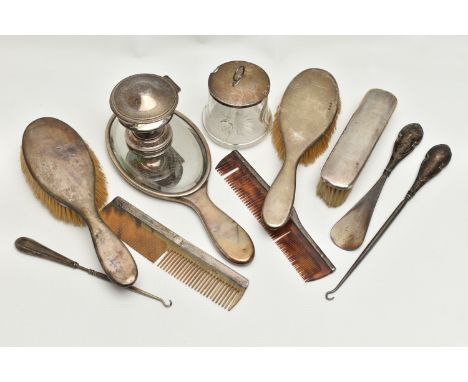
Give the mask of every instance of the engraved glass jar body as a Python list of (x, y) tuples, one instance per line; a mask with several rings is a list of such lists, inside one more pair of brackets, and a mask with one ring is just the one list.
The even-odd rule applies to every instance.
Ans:
[(239, 107), (227, 106), (219, 102), (210, 95), (208, 102), (203, 111), (203, 124), (210, 138), (218, 144), (225, 147), (233, 149), (238, 149), (251, 146), (259, 142), (264, 136), (268, 134), (271, 128), (272, 119), (271, 112), (268, 106), (268, 98), (266, 97), (259, 103), (255, 105), (246, 107)]

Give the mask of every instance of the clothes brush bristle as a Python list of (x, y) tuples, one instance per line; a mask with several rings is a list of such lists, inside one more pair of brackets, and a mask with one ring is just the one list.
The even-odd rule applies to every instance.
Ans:
[[(21, 163), (21, 168), (28, 184), (29, 184), (35, 196), (50, 212), (54, 217), (67, 223), (79, 226), (83, 226), (86, 224), (79, 215), (71, 209), (63, 205), (51, 196), (45, 191), (42, 188), (32, 175), (26, 163), (22, 150), (21, 151), (20, 161)], [(93, 163), (95, 171), (95, 200), (98, 211), (105, 205), (108, 196), (106, 183), (106, 179), (99, 162), (93, 151), (87, 146), (88, 151)]]
[(317, 186), (317, 195), (330, 207), (334, 208), (339, 206), (344, 203), (350, 193), (351, 189), (339, 189), (332, 186), (327, 183), (321, 179)]

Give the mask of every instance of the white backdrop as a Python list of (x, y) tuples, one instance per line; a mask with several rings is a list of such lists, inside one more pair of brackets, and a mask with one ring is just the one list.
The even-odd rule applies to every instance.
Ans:
[[(2, 179), (1, 276), (0, 345), (468, 345), (466, 323), (468, 316), (468, 258), (465, 247), (468, 183), (466, 178), (468, 162), (465, 114), (468, 58), (468, 38), (454, 37), (47, 37), (1, 37), (0, 42), (0, 100), (4, 138), (1, 153)], [(134, 251), (140, 274), (137, 285), (174, 301), (174, 307), (169, 310), (147, 299), (118, 289), (82, 273), (18, 253), (12, 244), (18, 236), (29, 236), (84, 265), (100, 269), (87, 230), (55, 221), (35, 198), (23, 178), (18, 161), (22, 132), (28, 123), (41, 116), (54, 116), (72, 125), (93, 148), (107, 175), (110, 198), (120, 195), (185, 238), (220, 259), (196, 215), (187, 207), (145, 196), (124, 182), (112, 165), (105, 151), (104, 132), (110, 112), (108, 99), (113, 86), (127, 75), (144, 72), (170, 75), (182, 89), (178, 109), (201, 127), (201, 111), (208, 97), (207, 77), (218, 64), (235, 59), (247, 60), (262, 66), (271, 78), (270, 106), (274, 111), (289, 81), (300, 71), (311, 66), (329, 70), (338, 81), (343, 108), (329, 150), (311, 166), (299, 168), (295, 207), (303, 224), (338, 269), (331, 276), (306, 284), (213, 167), (230, 151), (210, 143), (213, 165), (208, 189), (213, 200), (249, 231), (256, 248), (256, 257), (250, 266), (231, 266), (251, 280), (243, 300), (229, 313), (162, 271)], [(436, 143), (448, 143), (454, 155), (449, 167), (420, 191), (331, 303), (324, 300), (324, 293), (335, 285), (360, 253), (338, 250), (328, 237), (331, 226), (369, 189), (385, 167), (398, 131), (409, 122), (419, 122), (426, 132), (423, 141), (394, 171), (382, 193), (366, 238), (366, 244), (410, 187), (425, 152)], [(399, 104), (345, 205), (331, 210), (314, 194), (320, 170), (336, 140), (367, 90), (376, 86), (396, 94)], [(241, 152), (269, 184), (273, 180), (281, 165), (268, 138), (255, 147)]]

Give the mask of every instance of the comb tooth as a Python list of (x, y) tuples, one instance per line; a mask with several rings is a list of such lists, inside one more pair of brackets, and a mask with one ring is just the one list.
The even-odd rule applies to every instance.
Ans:
[(216, 303), (222, 307), (224, 307), (223, 302), (226, 298), (231, 292), (231, 288), (229, 286), (218, 298), (216, 302)]
[(235, 155), (233, 151), (232, 153), (228, 154), (225, 158), (222, 159), (216, 167), (216, 170), (221, 173), (232, 168), (236, 165), (236, 162), (234, 158)]
[(218, 284), (219, 286), (218, 290), (213, 296), (212, 300), (216, 303), (218, 303), (220, 298), (224, 294), (228, 287), (226, 284), (221, 281), (218, 280)]
[(276, 242), (281, 242), (277, 244), (280, 246), (282, 246), (283, 245), (281, 241), (283, 238), (290, 234), (290, 231), (287, 232), (282, 234), (276, 238)]
[(172, 260), (173, 255), (170, 251), (166, 251), (165, 255), (164, 253), (161, 260), (158, 265), (160, 268), (164, 269), (170, 260), (171, 258)]
[(237, 304), (240, 299), (241, 296), (240, 293), (236, 293), (232, 298), (231, 300), (227, 306), (227, 310), (229, 311)]
[(207, 274), (203, 279), (202, 283), (199, 285), (198, 289), (199, 293), (206, 297), (207, 291), (207, 289), (212, 279), (211, 279), (210, 275)]
[(234, 288), (231, 286), (229, 290), (226, 294), (223, 299), (220, 300), (219, 304), (224, 308), (226, 308), (231, 297), (235, 292), (235, 288)]
[(201, 268), (197, 267), (195, 269), (194, 267), (194, 272), (190, 274), (190, 275), (187, 281), (187, 285), (194, 289), (197, 282), (202, 271)]
[(224, 308), (228, 310), (229, 312), (235, 304), (232, 306), (231, 307), (231, 303), (234, 299), (235, 295), (234, 294), (233, 298), (224, 305)]
[(235, 177), (237, 172), (238, 172), (239, 168), (237, 167), (235, 167), (229, 170), (224, 172), (224, 176), (227, 178)]
[(212, 280), (212, 277), (210, 273), (208, 272), (206, 272), (204, 276), (201, 280), (199, 285), (198, 286), (199, 290), (201, 294), (206, 295), (207, 289), (209, 286)]
[(167, 267), (167, 272), (172, 275), (173, 275), (175, 271), (181, 263), (183, 259), (175, 253), (174, 254), (174, 260), (171, 264), (171, 265)]
[(210, 275), (211, 277), (209, 284), (205, 287), (205, 296), (206, 296), (210, 297), (213, 291), (216, 288), (217, 284), (217, 279)]
[(225, 294), (229, 291), (229, 285), (228, 285), (225, 283), (220, 281), (221, 288), (219, 292), (214, 297), (214, 301), (215, 303), (220, 304), (220, 301), (224, 298)]
[(215, 275), (205, 270), (195, 263), (181, 254), (173, 250), (169, 250), (164, 256), (157, 266), (169, 273), (178, 280), (183, 282), (190, 287), (222, 307), (229, 310), (236, 304), (232, 305), (233, 300), (239, 292), (235, 287), (221, 280)]
[(223, 285), (215, 276), (204, 270), (194, 263), (179, 253), (172, 250), (171, 249), (158, 266), (162, 269), (166, 268), (168, 272), (177, 279), (185, 283), (217, 303), (214, 299), (221, 297), (222, 288), (219, 287)]
[(193, 288), (199, 292), (202, 290), (202, 287), (206, 279), (208, 274), (207, 272), (203, 270), (197, 277), (197, 278), (194, 283)]
[(229, 310), (230, 310), (238, 303), (241, 298), (243, 294), (242, 291), (236, 288), (236, 292), (235, 293), (232, 297), (229, 304), (226, 308)]
[(219, 296), (216, 302), (220, 305), (222, 306), (224, 301), (225, 301), (226, 297), (230, 295), (232, 292), (232, 288), (230, 285), (226, 285), (226, 287), (222, 294)]
[(198, 286), (206, 274), (206, 272), (204, 269), (200, 268), (198, 268), (196, 272), (192, 277), (192, 279), (190, 283), (192, 288), (196, 289), (197, 291)]
[(230, 171), (233, 170), (233, 167), (231, 163), (224, 163), (223, 165), (215, 169), (220, 173), (220, 174), (224, 176), (226, 174)]
[(180, 275), (181, 270), (185, 268), (186, 264), (187, 263), (183, 260), (185, 259), (181, 259), (177, 266), (173, 269), (172, 274), (176, 279), (180, 279), (179, 275)]
[(168, 251), (164, 257), (158, 265), (160, 268), (166, 271), (167, 269), (172, 263), (175, 259), (174, 255), (172, 252)]
[(216, 287), (217, 286), (217, 282), (216, 278), (212, 275), (211, 274), (208, 283), (204, 286), (205, 293), (203, 294), (209, 298), (210, 298), (211, 295), (213, 291)]
[(191, 275), (192, 277), (193, 273), (197, 271), (197, 267), (193, 262), (189, 260), (189, 266), (187, 270), (182, 274), (181, 279), (182, 282), (188, 285), (189, 281), (190, 279), (191, 281)]
[(227, 162), (222, 163), (221, 161), (216, 168), (217, 172), (223, 175), (231, 168), (231, 164), (226, 161)]
[(242, 295), (241, 291), (237, 291), (232, 298), (228, 306), (227, 307), (228, 310), (230, 310), (238, 303), (242, 296)]
[(192, 274), (195, 272), (196, 272), (197, 268), (195, 264), (191, 261), (189, 259), (189, 266), (187, 270), (181, 276), (181, 281), (186, 284), (188, 285), (188, 283)]
[(179, 254), (181, 261), (179, 265), (175, 271), (175, 276), (180, 279), (189, 265), (189, 261), (183, 256)]
[(216, 297), (221, 290), (223, 286), (222, 283), (218, 282), (220, 281), (216, 279), (215, 282), (214, 288), (212, 290), (209, 294), (209, 298), (214, 302)]
[(216, 304), (221, 305), (221, 301), (224, 300), (225, 296), (229, 293), (230, 289), (229, 285), (225, 284), (224, 287), (220, 293), (219, 293), (214, 301)]
[(206, 273), (206, 274), (198, 287), (201, 294), (205, 296), (206, 296), (209, 286), (211, 285), (212, 279), (211, 275), (208, 273)]
[(171, 274), (172, 276), (174, 270), (180, 262), (181, 259), (177, 256), (174, 254), (173, 258), (167, 266), (166, 269), (167, 273)]
[(204, 290), (203, 294), (209, 298), (210, 298), (211, 294), (216, 286), (217, 285), (217, 281), (216, 277), (210, 274), (206, 284), (204, 285), (203, 290)]
[(173, 262), (175, 259), (174, 253), (170, 250), (169, 249), (166, 253), (166, 254), (163, 259), (162, 259), (158, 265), (160, 267), (166, 270)]
[(157, 265), (158, 267), (162, 268), (167, 261), (167, 260), (169, 256), (168, 257), (168, 252), (165, 252), (161, 257), (161, 258)]
[(207, 277), (211, 276), (210, 275), (210, 273), (204, 270), (203, 271), (203, 272), (200, 276), (196, 284), (195, 285), (196, 288), (203, 288), (203, 286), (206, 281)]
[(208, 295), (211, 300), (214, 301), (215, 301), (215, 298), (220, 291), (220, 290), (222, 287), (222, 283), (221, 283), (216, 279), (215, 278), (215, 282), (214, 286)]
[(184, 257), (182, 263), (177, 271), (177, 274), (174, 276), (181, 281), (182, 281), (182, 278), (185, 273), (190, 267), (190, 262), (186, 259)]

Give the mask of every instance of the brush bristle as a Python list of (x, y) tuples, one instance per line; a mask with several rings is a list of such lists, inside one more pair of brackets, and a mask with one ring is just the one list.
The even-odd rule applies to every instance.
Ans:
[(352, 188), (346, 189), (339, 189), (332, 186), (327, 183), (321, 179), (320, 179), (319, 183), (317, 187), (317, 195), (324, 200), (327, 206), (335, 208), (339, 206), (344, 203), (348, 196)]
[[(311, 164), (322, 154), (326, 151), (332, 136), (336, 129), (336, 123), (340, 110), (340, 102), (338, 102), (336, 113), (332, 122), (321, 137), (314, 142), (304, 153), (301, 157), (300, 163), (307, 165)], [(284, 161), (285, 157), (285, 148), (282, 135), (279, 116), (280, 114), (280, 104), (275, 114), (272, 130), (272, 141), (280, 159)]]
[[(20, 161), (22, 171), (35, 196), (50, 212), (54, 217), (67, 223), (70, 223), (79, 226), (83, 226), (86, 224), (79, 215), (71, 209), (63, 205), (43, 190), (33, 177), (25, 161), (22, 150), (21, 151)], [(93, 163), (95, 171), (95, 200), (97, 209), (100, 210), (105, 204), (108, 196), (105, 176), (98, 160), (93, 151), (87, 146), (87, 148)]]

